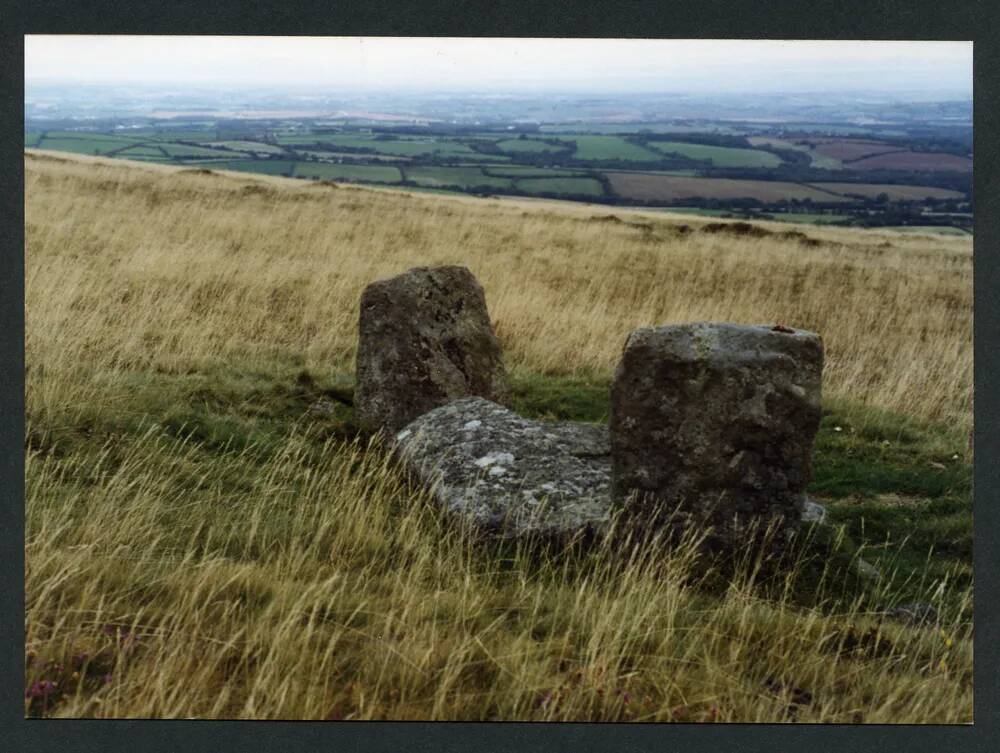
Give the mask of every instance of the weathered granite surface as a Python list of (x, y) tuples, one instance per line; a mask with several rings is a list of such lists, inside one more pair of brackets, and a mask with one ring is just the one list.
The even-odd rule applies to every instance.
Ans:
[(438, 407), (414, 420), (395, 436), (396, 451), (406, 467), (423, 483), (431, 486), (438, 503), (476, 530), (506, 537), (526, 536), (565, 537), (600, 531), (607, 522), (610, 506), (610, 446), (607, 427), (567, 422), (541, 422), (524, 419), (500, 405), (478, 397), (468, 397)]
[(369, 284), (363, 292), (360, 307), (355, 400), (356, 417), (361, 428), (369, 432), (394, 433), (417, 417), (456, 398), (474, 395), (497, 401), (506, 399), (507, 379), (500, 348), (489, 317), (483, 288), (467, 268), (456, 266), (414, 268), (401, 275)]
[(611, 402), (612, 475), (615, 499), (625, 502), (627, 511), (652, 515), (659, 505), (678, 519), (692, 515), (712, 525), (718, 538), (737, 542), (748, 525), (773, 522), (791, 528), (797, 526), (806, 510), (805, 489), (809, 479), (811, 447), (819, 425), (823, 347), (818, 334), (779, 326), (747, 326), (724, 323), (699, 323), (638, 329), (629, 335), (613, 384)]

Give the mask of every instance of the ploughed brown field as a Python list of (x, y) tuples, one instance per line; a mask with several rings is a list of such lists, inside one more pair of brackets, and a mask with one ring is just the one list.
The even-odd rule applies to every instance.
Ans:
[(921, 153), (909, 151), (901, 151), (876, 155), (859, 160), (850, 163), (849, 168), (862, 170), (873, 169), (944, 171), (952, 171), (971, 172), (973, 163), (970, 158), (950, 154), (926, 153)]
[(818, 143), (812, 150), (819, 154), (843, 161), (850, 161), (873, 155), (904, 150), (895, 145), (874, 141), (848, 140), (832, 140), (825, 142)]

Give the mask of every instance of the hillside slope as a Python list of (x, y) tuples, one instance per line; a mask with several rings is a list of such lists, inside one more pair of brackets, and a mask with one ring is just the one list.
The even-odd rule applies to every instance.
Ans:
[[(465, 199), (164, 167), (26, 151), (26, 597), (29, 668), (26, 712), (33, 715), (281, 718), (532, 719), (707, 721), (958, 722), (971, 719), (971, 286), (969, 240), (773, 224), (748, 226), (552, 202)], [(609, 379), (628, 331), (640, 325), (698, 320), (777, 322), (818, 331), (825, 339), (824, 420), (817, 442), (813, 493), (828, 501), (845, 541), (822, 540), (823, 560), (800, 560), (786, 578), (748, 561), (734, 573), (703, 569), (690, 550), (589, 551), (566, 555), (468, 544), (375, 448), (356, 438), (350, 409), (339, 400), (352, 389), (358, 301), (363, 285), (416, 265), (466, 264), (482, 283), (513, 379), (516, 407), (527, 416), (605, 420)], [(940, 613), (932, 629), (882, 619), (881, 612), (904, 600), (931, 601)], [(875, 584), (851, 579), (846, 563), (857, 545), (886, 575)]]

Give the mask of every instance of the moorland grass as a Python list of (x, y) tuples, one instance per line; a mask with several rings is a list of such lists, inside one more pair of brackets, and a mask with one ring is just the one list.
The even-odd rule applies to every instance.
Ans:
[[(47, 716), (356, 719), (751, 721), (900, 723), (970, 722), (972, 685), (970, 514), (971, 255), (968, 242), (813, 228), (819, 247), (776, 234), (757, 238), (697, 231), (701, 220), (616, 211), (621, 221), (602, 219), (591, 208), (445, 198), (74, 158), (26, 157), (26, 714)], [(357, 434), (350, 409), (358, 294), (366, 282), (416, 264), (467, 263), (482, 281), (512, 375), (514, 408), (534, 418), (604, 421), (613, 364), (629, 328), (647, 323), (708, 318), (792, 323), (822, 331), (827, 346), (823, 421), (816, 444), (811, 493), (828, 505), (832, 526), (807, 531), (781, 568), (743, 552), (731, 563), (705, 562), (695, 546), (612, 539), (566, 551), (492, 543), (465, 536), (379, 447)], [(928, 626), (907, 625), (884, 614), (896, 604), (915, 600), (934, 604), (939, 616)], [(862, 580), (852, 565), (859, 556), (880, 566), (881, 580)]]

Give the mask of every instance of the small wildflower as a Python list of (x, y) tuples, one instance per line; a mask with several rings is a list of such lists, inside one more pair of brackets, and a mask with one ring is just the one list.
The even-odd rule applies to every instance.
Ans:
[(938, 669), (943, 672), (947, 672), (947, 665), (944, 659), (940, 659), (938, 665)]
[(26, 698), (41, 698), (46, 697), (56, 690), (57, 686), (57, 683), (47, 680), (43, 680), (34, 683), (26, 692)]
[(832, 429), (836, 432), (842, 432), (842, 430), (843, 430), (841, 426), (836, 426)]
[(959, 459), (959, 455), (958, 454), (954, 454), (952, 457), (952, 460), (957, 460)]

